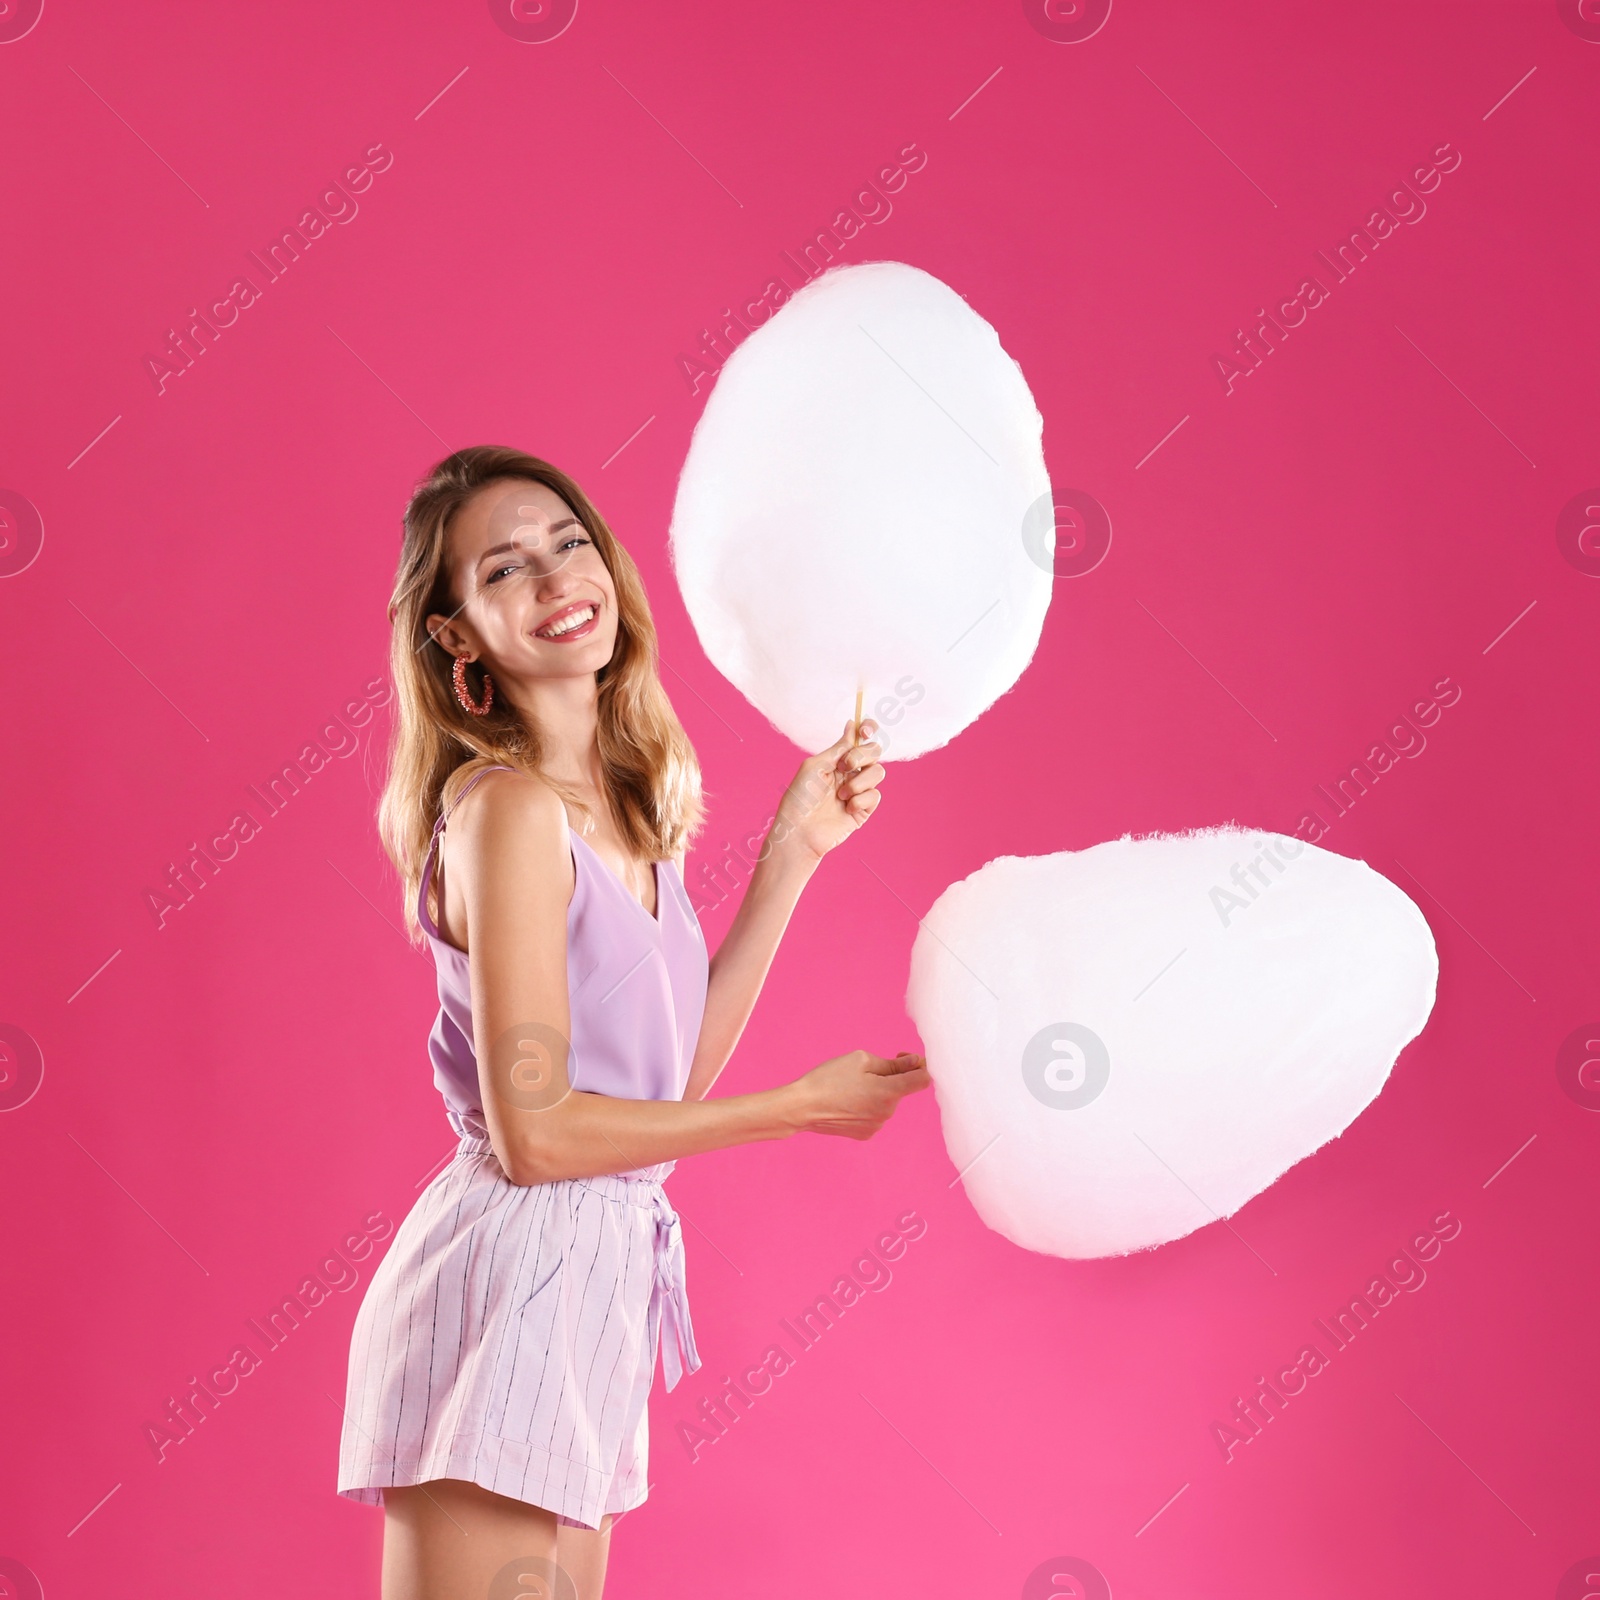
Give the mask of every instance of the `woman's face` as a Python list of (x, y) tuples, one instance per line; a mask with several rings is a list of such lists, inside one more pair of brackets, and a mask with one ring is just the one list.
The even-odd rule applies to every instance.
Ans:
[(453, 616), (429, 615), (426, 625), (447, 650), (475, 658), (501, 683), (594, 673), (611, 661), (618, 627), (614, 584), (599, 550), (565, 499), (543, 483), (508, 478), (484, 486), (459, 511), (448, 534), (451, 587), (459, 607)]

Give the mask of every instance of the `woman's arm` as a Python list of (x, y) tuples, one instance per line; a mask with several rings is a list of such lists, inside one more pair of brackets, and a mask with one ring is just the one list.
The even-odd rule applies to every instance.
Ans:
[(869, 718), (861, 726), (864, 742), (852, 745), (853, 727), (832, 747), (804, 761), (779, 806), (738, 911), (710, 965), (706, 1004), (696, 1052), (684, 1093), (685, 1101), (705, 1098), (720, 1076), (747, 1024), (798, 899), (825, 852), (859, 827), (876, 809), (883, 768), (877, 763), (882, 747), (865, 737), (877, 728)]
[(904, 1094), (927, 1085), (928, 1076), (919, 1056), (886, 1061), (859, 1051), (820, 1066), (793, 1083), (757, 1093), (696, 1102), (623, 1099), (572, 1090), (569, 1077), (570, 1023), (566, 963), (567, 909), (575, 882), (564, 807), (556, 793), (536, 777), (492, 771), (452, 816), (450, 868), (465, 902), (475, 1041), (484, 1114), (495, 1153), (506, 1176), (517, 1185), (617, 1172), (731, 1145), (786, 1136), (806, 1128), (867, 1138), (881, 1126)]

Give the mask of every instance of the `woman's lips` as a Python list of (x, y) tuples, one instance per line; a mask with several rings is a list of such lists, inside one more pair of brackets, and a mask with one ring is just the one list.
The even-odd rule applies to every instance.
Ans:
[(586, 605), (592, 606), (592, 613), (588, 621), (554, 636), (538, 631), (533, 636), (542, 642), (561, 643), (582, 639), (593, 633), (597, 627), (600, 612), (598, 604), (592, 601), (566, 608), (548, 621), (546, 627), (581, 609)]

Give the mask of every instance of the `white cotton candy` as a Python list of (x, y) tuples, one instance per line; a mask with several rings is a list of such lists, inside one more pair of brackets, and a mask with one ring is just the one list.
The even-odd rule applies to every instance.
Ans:
[(1364, 864), (1291, 838), (1229, 826), (1192, 833), (1120, 840), (1044, 857), (1000, 857), (945, 891), (927, 914), (913, 948), (907, 1008), (923, 1039), (950, 1156), (980, 1217), (1021, 1247), (1071, 1259), (1117, 1255), (1171, 1241), (1234, 1212), (1293, 1165), (1342, 1132), (1379, 1093), (1400, 1050), (1419, 1033), (1432, 1009), (1439, 963), (1426, 919), (1401, 889)]
[(1014, 685), (1036, 650), (1053, 583), (1054, 523), (1041, 444), (1042, 421), (1021, 372), (990, 326), (953, 290), (918, 268), (885, 262), (833, 269), (810, 284), (740, 345), (723, 368), (695, 432), (679, 484), (671, 531), (672, 558), (687, 609), (709, 659), (776, 727), (808, 752), (833, 744), (854, 712), (858, 684), (865, 688), (864, 713), (881, 724), (886, 757), (909, 758), (944, 745)]

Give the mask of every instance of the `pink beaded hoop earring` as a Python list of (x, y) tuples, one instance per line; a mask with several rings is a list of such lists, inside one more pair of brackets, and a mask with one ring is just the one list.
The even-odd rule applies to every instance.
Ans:
[(475, 716), (480, 717), (487, 715), (493, 703), (494, 685), (488, 674), (484, 673), (484, 695), (481, 705), (475, 702), (467, 685), (466, 674), (467, 658), (458, 656), (454, 660), (453, 673), (454, 692), (463, 709)]

